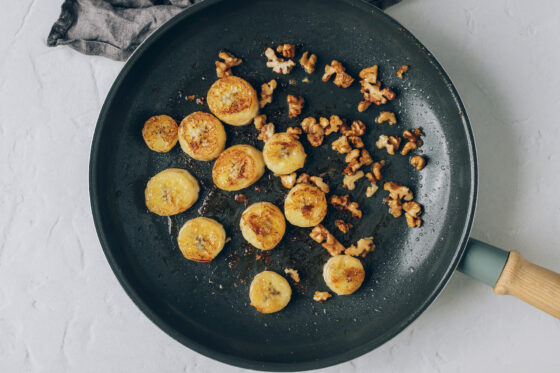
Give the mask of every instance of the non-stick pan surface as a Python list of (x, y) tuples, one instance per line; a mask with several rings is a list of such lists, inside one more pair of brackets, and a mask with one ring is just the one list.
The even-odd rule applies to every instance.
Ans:
[[(210, 357), (238, 366), (270, 370), (302, 370), (327, 366), (352, 359), (384, 343), (408, 325), (430, 304), (446, 283), (460, 259), (472, 221), (476, 190), (476, 162), (472, 136), (464, 109), (450, 81), (438, 63), (412, 35), (384, 13), (364, 2), (348, 0), (270, 0), (234, 1), (206, 0), (180, 14), (152, 35), (129, 60), (113, 86), (102, 109), (94, 137), (91, 156), (90, 182), (92, 209), (100, 240), (110, 265), (128, 294), (150, 319), (183, 344)], [(211, 162), (192, 161), (177, 145), (168, 155), (151, 152), (142, 141), (141, 129), (145, 120), (153, 115), (167, 113), (179, 121), (190, 112), (209, 109), (185, 98), (190, 95), (204, 96), (216, 77), (214, 62), (220, 49), (228, 49), (245, 61), (233, 71), (256, 86), (275, 77), (280, 83), (273, 102), (263, 110), (279, 131), (299, 122), (288, 118), (286, 94), (304, 95), (307, 103), (301, 117), (337, 114), (350, 120), (361, 119), (367, 124), (366, 146), (376, 160), (385, 159), (384, 181), (392, 180), (410, 186), (425, 209), (423, 227), (410, 230), (403, 218), (393, 219), (382, 201), (387, 194), (381, 189), (371, 198), (365, 198), (365, 178), (350, 195), (364, 210), (364, 218), (358, 222), (338, 210), (330, 209), (325, 224), (346, 245), (373, 234), (377, 249), (364, 260), (366, 279), (360, 290), (352, 296), (336, 296), (322, 304), (312, 301), (315, 290), (327, 290), (320, 273), (329, 254), (308, 237), (309, 229), (289, 227), (281, 244), (257, 260), (257, 252), (242, 240), (237, 222), (245, 206), (234, 200), (234, 193), (217, 190), (211, 182)], [(143, 193), (148, 178), (170, 166), (189, 169), (201, 182), (201, 198), (189, 211), (167, 219), (147, 212)], [(177, 229), (187, 220), (201, 214), (221, 221), (232, 239), (217, 258), (207, 265), (184, 260), (176, 244)], [(334, 59), (342, 61), (351, 75), (356, 77), (361, 68), (379, 63), (381, 80), (396, 91), (398, 98), (383, 107), (373, 107), (361, 114), (355, 108), (361, 97), (358, 82), (346, 90), (320, 80), (324, 65)], [(248, 291), (252, 277), (266, 268), (281, 273), (288, 266), (300, 271), (302, 283), (295, 287), (291, 303), (281, 312), (269, 315), (258, 314), (249, 304)], [(284, 42), (296, 43), (299, 53), (308, 49), (319, 56), (318, 68), (307, 84), (301, 81), (307, 75), (297, 66), (290, 75), (280, 77), (265, 67), (264, 48)], [(396, 135), (419, 125), (426, 134), (420, 153), (428, 158), (428, 166), (419, 173), (408, 164), (409, 156), (390, 156), (374, 147), (379, 134)], [(308, 147), (307, 173), (324, 174), (333, 194), (348, 194), (342, 186), (343, 157), (331, 150), (329, 144), (338, 136), (332, 134), (321, 148)], [(268, 171), (257, 184), (243, 191), (250, 202), (269, 201), (281, 207), (286, 191)], [(252, 125), (244, 127), (226, 126), (228, 146), (245, 142), (263, 148)], [(375, 124), (374, 119), (381, 109), (396, 111), (399, 123), (393, 126)], [(334, 219), (341, 217), (352, 220), (356, 227), (347, 236), (334, 229)], [(410, 70), (401, 81), (394, 74), (401, 64), (410, 64)]]

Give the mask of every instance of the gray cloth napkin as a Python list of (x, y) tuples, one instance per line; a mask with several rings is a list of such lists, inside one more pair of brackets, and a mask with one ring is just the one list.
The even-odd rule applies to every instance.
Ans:
[[(201, 0), (64, 0), (60, 16), (53, 26), (47, 40), (47, 46), (68, 45), (79, 52), (89, 55), (101, 55), (116, 60), (125, 61), (141, 42), (151, 33), (168, 20), (187, 7)], [(370, 2), (383, 9), (402, 0), (370, 0)]]

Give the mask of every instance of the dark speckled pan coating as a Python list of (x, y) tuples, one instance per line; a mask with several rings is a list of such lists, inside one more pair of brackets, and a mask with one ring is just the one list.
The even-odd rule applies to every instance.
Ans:
[[(386, 342), (413, 321), (435, 298), (452, 274), (464, 249), (473, 216), (476, 193), (476, 159), (471, 131), (464, 109), (451, 82), (438, 63), (414, 37), (391, 18), (365, 2), (349, 0), (276, 1), (206, 0), (180, 14), (152, 35), (129, 60), (110, 91), (100, 115), (93, 142), (90, 169), (90, 193), (95, 224), (108, 261), (126, 291), (145, 314), (161, 328), (188, 347), (229, 364), (256, 369), (292, 371), (319, 368), (352, 359)], [(244, 242), (237, 223), (245, 205), (234, 200), (235, 192), (218, 191), (211, 183), (211, 163), (192, 160), (177, 146), (167, 154), (151, 152), (140, 136), (143, 122), (152, 115), (167, 114), (180, 121), (186, 114), (207, 108), (185, 99), (188, 94), (203, 96), (216, 78), (214, 62), (220, 49), (227, 49), (245, 61), (232, 71), (257, 87), (275, 77), (279, 83), (273, 102), (263, 110), (279, 131), (299, 122), (288, 118), (286, 94), (302, 95), (307, 101), (301, 117), (337, 114), (350, 120), (361, 119), (367, 124), (366, 145), (376, 160), (385, 159), (384, 179), (408, 184), (425, 210), (422, 229), (409, 229), (403, 218), (393, 219), (382, 202), (386, 194), (381, 188), (371, 199), (365, 198), (366, 179), (351, 194), (361, 205), (365, 215), (346, 236), (335, 229), (334, 222), (338, 217), (351, 218), (341, 211), (330, 209), (325, 224), (346, 246), (364, 236), (374, 236), (377, 249), (363, 261), (367, 276), (361, 289), (352, 296), (335, 296), (323, 304), (312, 301), (315, 290), (327, 290), (320, 273), (329, 254), (307, 236), (310, 230), (289, 226), (282, 243), (256, 260), (257, 251)], [(167, 167), (187, 168), (201, 183), (201, 199), (188, 211), (168, 219), (147, 212), (143, 194), (148, 178)], [(355, 78), (362, 68), (379, 63), (381, 80), (399, 95), (383, 108), (397, 112), (397, 126), (377, 125), (373, 120), (382, 108), (373, 106), (363, 114), (355, 109), (361, 97), (358, 82), (346, 90), (320, 80), (324, 65), (337, 58)], [(177, 230), (184, 222), (201, 214), (221, 221), (232, 239), (210, 265), (186, 261), (176, 245)], [(285, 267), (297, 268), (302, 278), (288, 306), (278, 314), (262, 315), (249, 306), (248, 289), (253, 276), (266, 268), (282, 273)], [(280, 76), (265, 67), (264, 48), (282, 42), (296, 43), (298, 56), (307, 49), (319, 56), (317, 71), (309, 77), (311, 83), (301, 83), (306, 75), (298, 65), (289, 76)], [(404, 155), (388, 156), (373, 145), (380, 134), (396, 135), (419, 125), (427, 135), (420, 151), (429, 161), (421, 173), (413, 169)], [(329, 149), (336, 135), (330, 135), (321, 148), (313, 148), (304, 140), (308, 157), (306, 171), (324, 175), (334, 194), (346, 193), (342, 186), (343, 157)], [(282, 208), (286, 191), (268, 171), (258, 183), (243, 191), (250, 203), (267, 200)], [(253, 125), (242, 127), (226, 126), (228, 145), (248, 143), (262, 149)], [(402, 81), (394, 74), (403, 63), (411, 66)]]

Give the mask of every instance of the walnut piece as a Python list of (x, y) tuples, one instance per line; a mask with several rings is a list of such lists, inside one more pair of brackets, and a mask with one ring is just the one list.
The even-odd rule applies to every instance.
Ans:
[(310, 144), (315, 147), (319, 146), (323, 143), (324, 139), (324, 131), (320, 124), (316, 120), (315, 118), (311, 117), (306, 117), (301, 123), (301, 127), (303, 132), (307, 134), (307, 138)]
[(294, 61), (290, 59), (286, 60), (278, 57), (273, 49), (269, 47), (265, 51), (265, 55), (268, 59), (266, 66), (271, 69), (275, 72), (279, 74), (285, 74), (283, 75), (289, 74), (295, 65)]
[(292, 118), (296, 117), (301, 114), (305, 101), (303, 97), (299, 96), (289, 95), (287, 97), (287, 101), (289, 108), (289, 117)]
[[(377, 185), (372, 183), (372, 185), (366, 188), (366, 197), (368, 197), (368, 198), (373, 196), (379, 188)], [(371, 175), (370, 173), (367, 173), (366, 176)]]
[(259, 103), (260, 108), (264, 107), (268, 104), (272, 102), (273, 93), (274, 91), (277, 87), (277, 81), (273, 79), (267, 83), (263, 83), (261, 86), (260, 98)]
[(290, 268), (286, 268), (285, 270), (284, 268), (284, 272), (291, 277), (294, 282), (299, 283), (300, 281), (300, 279), (298, 271), (294, 269)]
[(311, 184), (310, 174), (309, 176), (307, 173), (303, 173), (297, 178), (296, 183), (299, 184)]
[(348, 136), (348, 140), (351, 142), (354, 147), (359, 149), (363, 149), (365, 145), (364, 144), (360, 136)]
[(405, 216), (408, 226), (412, 228), (416, 227), (420, 227), (423, 221), (419, 217), (422, 212), (422, 208), (420, 204), (414, 201), (409, 202), (405, 202), (402, 207), (405, 212)]
[(377, 82), (378, 68), (377, 64), (367, 68), (362, 69), (359, 74), (359, 77), (369, 83), (374, 84)]
[(335, 224), (340, 231), (345, 234), (349, 232), (349, 231), (353, 226), (352, 224), (341, 219), (337, 219), (335, 222)]
[(359, 256), (365, 258), (368, 253), (374, 251), (375, 245), (373, 242), (373, 237), (367, 237), (359, 240), (356, 245), (352, 245), (345, 250), (345, 255), (355, 256)]
[(282, 185), (286, 188), (290, 189), (295, 185), (296, 181), (296, 173), (294, 172), (288, 175), (284, 175), (280, 176), (280, 178)]
[(358, 105), (358, 110), (359, 112), (363, 112), (367, 110), (371, 105), (372, 103), (368, 101), (360, 101)]
[(216, 67), (216, 71), (218, 78), (221, 78), (233, 75), (231, 69), (231, 67), (240, 65), (242, 63), (242, 59), (236, 57), (231, 53), (224, 51), (218, 53), (218, 58), (223, 60), (223, 62), (219, 61), (215, 62)]
[(334, 132), (338, 132), (341, 127), (344, 123), (344, 121), (337, 115), (331, 115), (329, 118), (329, 128), (325, 130), (325, 134), (327, 135)]
[(249, 202), (247, 198), (244, 194), (240, 193), (235, 195), (234, 200), (237, 202), (243, 203), (246, 207), (247, 206)]
[(347, 137), (343, 135), (336, 140), (331, 144), (332, 150), (334, 150), (341, 154), (345, 154), (351, 152), (352, 148), (349, 143)]
[(372, 196), (379, 188), (376, 183), (382, 179), (381, 168), (385, 165), (385, 161), (383, 160), (379, 162), (375, 162), (372, 167), (372, 171), (371, 173), (369, 172), (365, 175), (367, 179), (371, 182), (371, 186), (369, 186), (366, 190), (366, 195), (368, 198)]
[(332, 295), (328, 292), (315, 291), (313, 298), (314, 301), (322, 303), (332, 297)]
[(345, 249), (343, 245), (322, 225), (320, 224), (313, 228), (310, 234), (311, 238), (322, 245), (329, 253), (332, 256), (338, 255), (342, 253)]
[(324, 193), (329, 193), (330, 191), (328, 184), (326, 184), (323, 180), (323, 178), (316, 176), (312, 176), (309, 178), (311, 183), (312, 183), (316, 186)]
[(413, 201), (413, 194), (410, 188), (395, 182), (386, 182), (384, 185), (384, 190), (389, 191), (389, 198), (394, 199), (408, 201)]
[(337, 196), (339, 195), (331, 195), (330, 202), (332, 206), (340, 210), (346, 210), (350, 212), (354, 218), (361, 219), (362, 215), (362, 211), (359, 209), (359, 205), (356, 201), (352, 202), (349, 199), (349, 195)]
[(288, 127), (286, 133), (294, 138), (299, 140), (299, 137), (302, 133), (302, 129), (299, 127)]
[(385, 201), (388, 205), (391, 213), (393, 217), (397, 218), (401, 216), (403, 209), (405, 210), (407, 223), (410, 227), (418, 227), (422, 224), (419, 216), (421, 213), (421, 205), (413, 201), (413, 193), (408, 187), (394, 182), (387, 182), (384, 186), (385, 190), (389, 191), (389, 195)]
[(378, 140), (376, 143), (376, 147), (379, 149), (385, 148), (388, 154), (393, 155), (394, 155), (396, 150), (398, 150), (399, 147), (401, 142), (401, 138), (392, 136), (380, 135)]
[(403, 78), (403, 74), (407, 72), (409, 70), (409, 66), (407, 65), (402, 65), (398, 70), (396, 73), (397, 77), (401, 78), (401, 79)]
[(267, 117), (265, 114), (259, 114), (254, 119), (254, 124), (257, 130), (261, 131), (256, 139), (266, 142), (275, 132), (275, 128), (274, 124), (270, 123), (266, 123)]
[(423, 142), (421, 139), (424, 135), (420, 129), (417, 128), (412, 131), (406, 129), (403, 133), (403, 137), (409, 141), (404, 145), (404, 146), (401, 152), (402, 155), (407, 155), (411, 151), (416, 149), (422, 146)]
[(295, 46), (292, 44), (282, 44), (284, 45), (279, 45), (276, 50), (278, 53), (282, 54), (283, 57), (287, 58), (291, 58), (295, 57)]
[(341, 134), (345, 135), (346, 136), (361, 136), (365, 134), (366, 127), (364, 123), (360, 120), (354, 120), (349, 128), (347, 125), (341, 125), (340, 130)]
[(422, 156), (416, 155), (410, 159), (410, 164), (414, 167), (419, 171), (423, 169), (424, 168), (426, 163), (425, 159)]
[(382, 111), (378, 116), (375, 121), (380, 124), (386, 122), (390, 125), (393, 125), (397, 123), (396, 117), (394, 113), (387, 111)]
[(309, 51), (305, 51), (307, 52), (304, 52), (299, 62), (304, 69), (306, 73), (310, 74), (314, 72), (315, 71), (315, 67), (317, 60), (317, 56), (314, 54), (309, 55)]
[(355, 173), (356, 174), (350, 175), (345, 175), (343, 179), (343, 187), (349, 190), (354, 190), (355, 188), (355, 183), (360, 179), (364, 177), (364, 172), (360, 170)]
[(354, 161), (357, 161), (360, 155), (360, 150), (358, 149), (353, 149), (348, 153), (346, 154), (345, 161), (346, 163), (350, 163)]
[(343, 170), (343, 175), (354, 175), (362, 166), (371, 164), (373, 161), (368, 151), (364, 149), (361, 150), (361, 154), (359, 149), (353, 149), (345, 158), (345, 160), (348, 164), (344, 171)]
[(336, 86), (343, 88), (348, 88), (352, 84), (355, 79), (345, 72), (345, 69), (341, 63), (335, 60), (333, 60), (330, 65), (325, 65), (325, 72), (321, 79), (326, 83), (333, 75), (337, 74), (334, 79), (333, 82)]

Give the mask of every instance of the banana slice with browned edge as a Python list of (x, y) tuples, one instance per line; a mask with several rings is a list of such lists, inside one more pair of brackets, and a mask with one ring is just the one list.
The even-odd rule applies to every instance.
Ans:
[(347, 255), (337, 255), (330, 258), (325, 264), (323, 268), (323, 277), (326, 284), (332, 291), (339, 295), (348, 295), (353, 293), (361, 287), (365, 277), (365, 272), (362, 264), (360, 260), (354, 257)]
[(327, 202), (325, 194), (316, 186), (308, 184), (298, 184), (289, 191), (284, 204), (284, 213), (287, 220), (293, 225), (301, 227), (310, 227), (315, 226), (323, 220), (327, 212)]
[(255, 276), (250, 286), (249, 296), (251, 301), (251, 306), (255, 307), (259, 312), (267, 314), (277, 312), (283, 309), (290, 302), (292, 291), (288, 282), (284, 277), (273, 271), (263, 271)]
[(255, 247), (262, 250), (271, 250), (281, 241), (286, 229), (286, 225), (284, 216), (280, 209), (273, 204), (268, 202), (259, 202), (253, 204), (246, 209), (243, 213), (240, 220), (240, 226), (241, 232), (246, 241)]
[(177, 239), (179, 248), (186, 259), (198, 262), (208, 263), (213, 260), (221, 251), (225, 245), (226, 237), (226, 233), (223, 226), (216, 220), (204, 217), (200, 217), (189, 220), (185, 223), (180, 230)]
[(142, 135), (146, 144), (151, 150), (162, 153), (169, 152), (176, 144), (178, 140), (178, 127), (176, 121), (172, 118), (166, 115), (160, 115), (158, 116), (153, 116), (146, 121), (142, 130)]
[(235, 145), (226, 149), (219, 155), (214, 164), (212, 171), (212, 177), (215, 185), (222, 190), (231, 191), (235, 191), (243, 189), (255, 183), (264, 173), (264, 160), (261, 152), (252, 146), (251, 145)]
[(145, 200), (148, 210), (161, 216), (171, 216), (183, 212), (189, 208), (197, 201), (199, 193), (199, 185), (196, 179), (187, 170), (174, 168), (169, 168), (153, 176), (148, 182), (145, 191)]
[(194, 112), (183, 119), (179, 128), (179, 142), (183, 151), (196, 160), (205, 161), (209, 161), (215, 159), (224, 150), (226, 141), (226, 133), (222, 124), (215, 116), (209, 113), (201, 112)]
[(248, 125), (258, 113), (259, 109), (259, 103), (255, 89), (245, 80), (236, 76), (229, 76), (217, 80), (210, 88), (207, 94), (207, 102), (211, 112), (224, 122), (236, 126)]
[(284, 132), (275, 134), (266, 142), (263, 148), (263, 155), (266, 166), (276, 175), (287, 175), (303, 167), (306, 159), (306, 154), (303, 145), (294, 137)]

